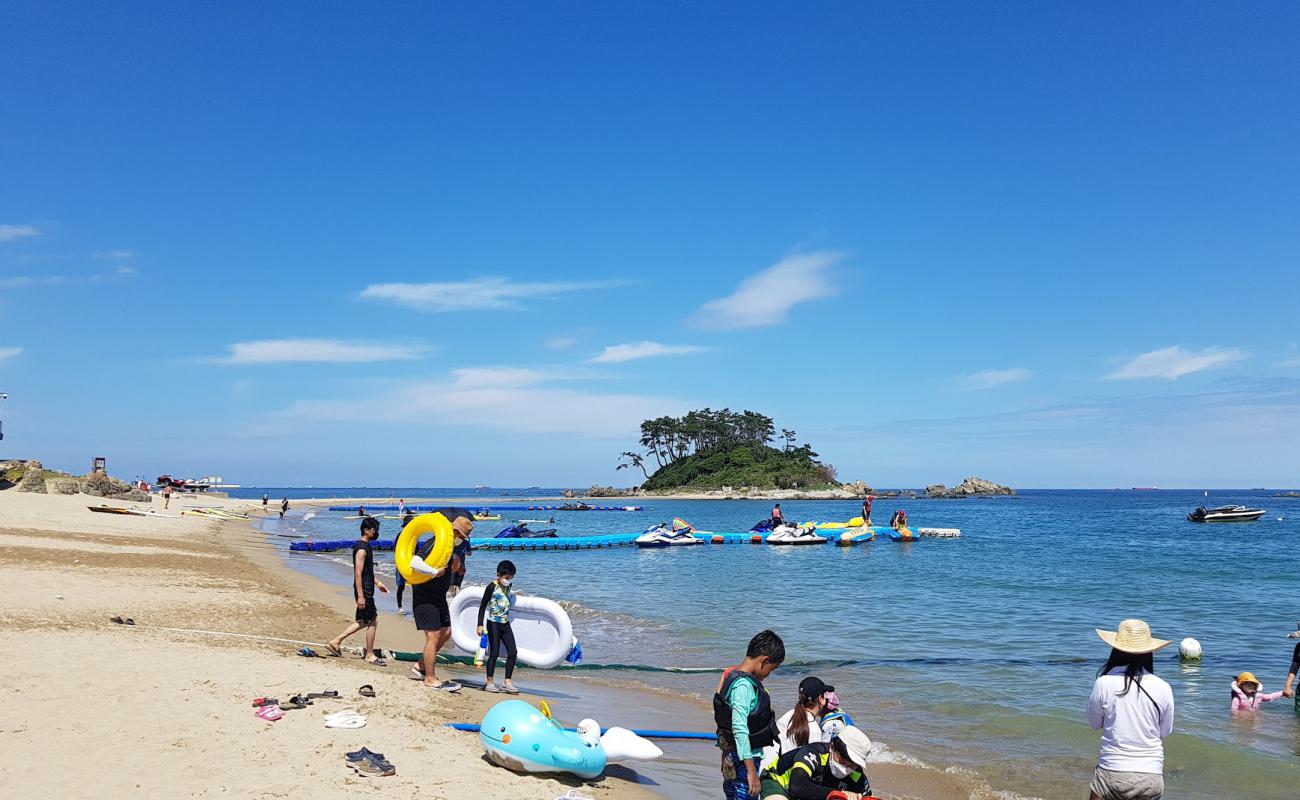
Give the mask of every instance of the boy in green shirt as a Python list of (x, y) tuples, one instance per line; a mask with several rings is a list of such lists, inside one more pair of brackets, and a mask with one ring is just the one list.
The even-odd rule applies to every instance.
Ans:
[(769, 696), (761, 684), (785, 659), (785, 649), (782, 639), (771, 630), (764, 630), (750, 640), (744, 661), (723, 674), (713, 701), (718, 746), (723, 752), (722, 763), (723, 789), (726, 800), (760, 800), (759, 762), (762, 748), (777, 741), (778, 731)]

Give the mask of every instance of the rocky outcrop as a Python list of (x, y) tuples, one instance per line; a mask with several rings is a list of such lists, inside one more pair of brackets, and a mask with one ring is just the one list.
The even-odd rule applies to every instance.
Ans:
[(997, 484), (991, 481), (976, 477), (967, 477), (959, 486), (950, 489), (942, 484), (936, 484), (925, 487), (925, 496), (929, 498), (952, 499), (957, 499), (975, 496), (1006, 496), (1015, 495), (1015, 490), (1010, 487)]
[(28, 493), (45, 493), (47, 490), (47, 483), (44, 470), (40, 469), (26, 469), (17, 485), (17, 491)]
[(593, 498), (601, 498), (622, 497), (634, 495), (636, 492), (636, 488), (618, 488), (610, 486), (600, 486), (594, 485), (586, 491), (585, 496)]
[(43, 493), (69, 495), (83, 493), (91, 496), (135, 502), (153, 502), (149, 492), (142, 491), (132, 485), (101, 472), (95, 472), (79, 477), (62, 472), (45, 469), (38, 460), (0, 462), (0, 474), (3, 478), (0, 489), (15, 486), (19, 492)]
[(854, 497), (859, 497), (864, 498), (868, 496), (878, 496), (878, 493), (863, 481), (857, 480), (842, 485), (842, 488)]

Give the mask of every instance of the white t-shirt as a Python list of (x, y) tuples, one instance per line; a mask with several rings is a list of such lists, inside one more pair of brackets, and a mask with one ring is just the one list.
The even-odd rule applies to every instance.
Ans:
[(1143, 671), (1140, 685), (1132, 683), (1127, 694), (1120, 696), (1124, 686), (1123, 672), (1117, 672), (1097, 677), (1087, 708), (1088, 721), (1092, 728), (1102, 730), (1098, 766), (1105, 770), (1162, 774), (1164, 757), (1162, 739), (1172, 733), (1174, 717), (1174, 698), (1169, 684), (1155, 675)]
[[(798, 749), (801, 745), (796, 744), (789, 736), (789, 726), (796, 710), (792, 709), (777, 719), (777, 726), (780, 736), (776, 744), (767, 746), (763, 750), (759, 769), (764, 769), (776, 763), (781, 755)], [(809, 744), (823, 741), (823, 734), (817, 717), (809, 712), (808, 739)]]

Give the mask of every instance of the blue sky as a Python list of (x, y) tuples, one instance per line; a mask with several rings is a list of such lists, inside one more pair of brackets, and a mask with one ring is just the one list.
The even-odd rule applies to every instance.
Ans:
[(996, 4), (553, 4), (329, 6), (301, 3), (21, 3), (0, 10), (0, 386), (1, 452), (78, 470), (102, 454), (117, 475), (217, 473), (246, 484), (557, 485), (630, 480), (612, 467), (643, 417), (704, 406), (759, 409), (799, 432), (847, 478), (885, 487), (956, 481), (971, 473), (1023, 486), (1271, 486), (1300, 484), (1300, 267), (1300, 58), (1295, 4)]

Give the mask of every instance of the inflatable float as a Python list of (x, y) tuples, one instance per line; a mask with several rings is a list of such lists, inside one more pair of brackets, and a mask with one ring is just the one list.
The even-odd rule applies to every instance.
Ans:
[[(519, 661), (533, 667), (548, 669), (563, 663), (575, 646), (576, 641), (569, 616), (559, 604), (549, 599), (531, 596), (516, 596), (511, 610), (511, 625), (517, 645)], [(452, 639), (457, 648), (469, 653), (475, 653), (479, 647), (480, 637), (477, 632), (478, 609), (486, 586), (466, 586), (449, 602), (452, 624)]]
[(425, 561), (430, 567), (437, 569), (445, 567), (450, 559), (454, 543), (454, 530), (449, 520), (440, 513), (427, 513), (416, 517), (403, 528), (394, 545), (394, 559), (396, 568), (406, 582), (414, 585), (429, 581), (433, 577), (425, 573), (412, 571), (411, 562), (419, 539), (426, 534), (434, 534), (434, 546)]
[(566, 730), (546, 712), (520, 700), (505, 700), (493, 706), (484, 717), (479, 727), (480, 740), (489, 761), (513, 771), (530, 773), (567, 772), (588, 780), (599, 777), (608, 763), (617, 763), (631, 759), (650, 760), (663, 754), (656, 745), (626, 729), (612, 727), (603, 733), (595, 720), (583, 719), (574, 731)]

